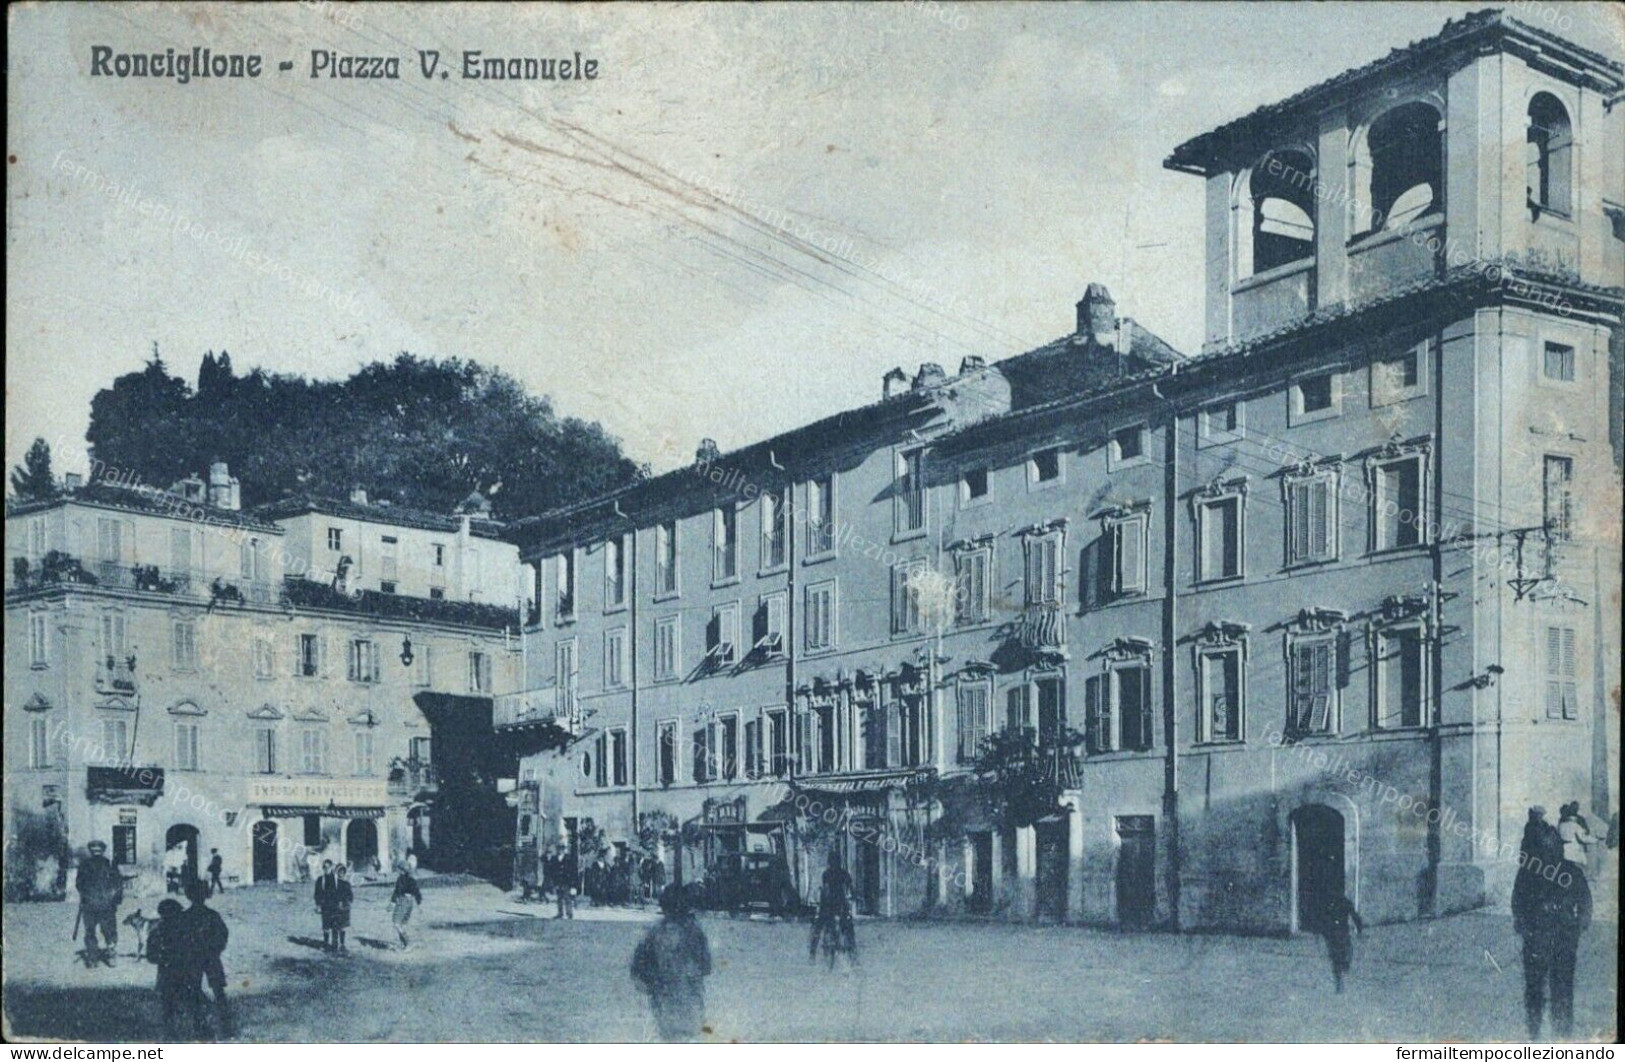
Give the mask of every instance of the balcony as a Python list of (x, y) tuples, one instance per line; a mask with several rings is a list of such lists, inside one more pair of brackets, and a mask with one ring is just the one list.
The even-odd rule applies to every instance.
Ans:
[(393, 760), (388, 777), (387, 790), (390, 797), (399, 799), (420, 800), (438, 794), (438, 776), (433, 765), (423, 760), (410, 758)]
[(352, 594), (334, 588), (328, 584), (290, 576), (283, 584), (281, 599), (291, 606), (323, 609), (383, 618), (443, 623), (496, 630), (519, 626), (521, 617), (517, 609), (481, 603), (418, 597), (367, 590)]
[(567, 731), (573, 731), (576, 700), (573, 689), (550, 686), (494, 696), (493, 715), (493, 727), (498, 730), (521, 727), (551, 725)]
[(31, 563), (27, 557), (15, 557), (12, 562), (8, 592), (23, 592), (39, 590), (58, 585), (96, 586), (99, 581), (96, 573), (85, 566), (78, 558), (60, 551), (51, 550), (37, 563)]
[(1024, 606), (1018, 620), (1016, 633), (1022, 647), (1033, 652), (1062, 652), (1065, 644), (1065, 618), (1059, 602), (1034, 602)]
[(137, 692), (136, 671), (136, 659), (132, 654), (121, 658), (113, 656), (105, 657), (97, 667), (95, 682), (99, 693), (130, 696)]

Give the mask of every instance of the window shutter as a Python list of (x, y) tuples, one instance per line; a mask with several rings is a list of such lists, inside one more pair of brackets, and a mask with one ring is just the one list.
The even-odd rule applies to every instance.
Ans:
[(1556, 680), (1548, 680), (1546, 684), (1546, 717), (1550, 719), (1563, 718), (1563, 706), (1562, 683)]
[(1137, 747), (1141, 749), (1150, 749), (1153, 744), (1151, 693), (1151, 670), (1148, 666), (1137, 669), (1139, 677), (1139, 738)]
[(291, 640), (292, 673), (295, 677), (302, 675), (302, 637), (296, 633)]
[(1292, 487), (1291, 539), (1292, 545), (1292, 560), (1296, 561), (1308, 558), (1311, 554), (1310, 511), (1311, 507), (1310, 498), (1312, 483), (1305, 481), (1297, 481)]
[(1309, 726), (1313, 691), (1312, 684), (1312, 652), (1309, 646), (1294, 647), (1292, 674), (1293, 692), (1291, 722), (1293, 729), (1301, 731)]
[(1028, 540), (1025, 556), (1025, 585), (1026, 603), (1033, 604), (1042, 600), (1041, 592), (1042, 564), (1042, 541)]
[(1352, 640), (1351, 633), (1345, 630), (1339, 633), (1334, 646), (1330, 644), (1326, 646), (1327, 653), (1331, 654), (1335, 650), (1335, 659), (1331, 662), (1335, 670), (1337, 688), (1342, 689), (1349, 687), (1350, 679)]
[(1117, 550), (1117, 568), (1120, 593), (1142, 592), (1145, 588), (1144, 569), (1144, 541), (1146, 534), (1146, 523), (1143, 518), (1137, 517), (1118, 523), (1114, 537)]
[(1085, 717), (1087, 744), (1088, 752), (1097, 753), (1106, 751), (1105, 718), (1106, 713), (1102, 695), (1102, 677), (1093, 675), (1085, 680)]
[(895, 700), (885, 706), (886, 730), (886, 753), (888, 766), (896, 766), (902, 764), (901, 719), (900, 705)]
[(892, 581), (892, 633), (900, 633), (907, 630), (907, 582), (908, 574), (906, 569), (899, 568), (893, 570)]
[(1314, 481), (1311, 488), (1308, 506), (1309, 510), (1309, 537), (1311, 554), (1317, 558), (1325, 558), (1330, 556), (1331, 550), (1329, 517), (1331, 484), (1328, 479), (1321, 478)]

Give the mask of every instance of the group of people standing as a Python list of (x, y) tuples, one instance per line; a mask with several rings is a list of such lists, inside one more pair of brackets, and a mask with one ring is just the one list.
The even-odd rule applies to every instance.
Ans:
[(541, 857), (539, 878), (534, 867), (522, 867), (519, 876), (523, 900), (555, 896), (558, 906), (557, 918), (573, 918), (575, 899), (583, 895), (595, 906), (650, 902), (659, 898), (667, 884), (666, 864), (656, 853), (612, 857), (611, 850), (601, 850), (585, 868), (581, 868), (578, 857), (563, 843)]
[(1549, 1001), (1551, 1029), (1557, 1038), (1569, 1038), (1573, 1025), (1573, 995), (1579, 940), (1592, 921), (1592, 898), (1586, 870), (1589, 846), (1597, 843), (1575, 801), (1560, 808), (1560, 823), (1555, 827), (1546, 821), (1544, 807), (1531, 807), (1520, 847), (1519, 865), (1512, 896), (1513, 929), (1521, 939), (1526, 1027), (1531, 1041), (1539, 1038)]
[[(321, 919), (324, 949), (341, 955), (348, 955), (347, 936), (355, 895), (347, 864), (336, 865), (332, 860), (323, 860), (320, 873), (316, 877), (313, 899)], [(408, 855), (398, 874), (389, 902), (392, 924), (402, 951), (411, 945), (407, 928), (416, 909), (422, 902), (421, 891), (415, 876), (416, 856)]]

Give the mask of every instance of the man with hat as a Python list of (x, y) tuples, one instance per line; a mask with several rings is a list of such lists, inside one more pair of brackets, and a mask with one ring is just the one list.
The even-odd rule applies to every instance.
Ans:
[[(80, 898), (79, 915), (85, 931), (85, 951), (87, 962), (100, 961), (103, 965), (112, 966), (117, 942), (117, 910), (123, 898), (124, 879), (106, 856), (106, 843), (98, 839), (87, 843), (88, 856), (79, 863), (74, 884)], [(97, 932), (101, 932), (102, 944), (97, 943)]]
[(638, 988), (647, 996), (661, 1039), (667, 1042), (683, 1042), (697, 1039), (703, 1031), (705, 1013), (704, 978), (711, 973), (711, 958), (707, 938), (697, 922), (681, 885), (667, 885), (659, 898), (664, 919), (650, 930), (635, 950), (630, 972)]

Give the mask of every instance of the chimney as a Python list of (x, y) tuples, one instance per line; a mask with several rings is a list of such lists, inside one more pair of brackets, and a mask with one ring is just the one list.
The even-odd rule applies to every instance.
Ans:
[(906, 375), (900, 367), (894, 367), (883, 376), (883, 398), (888, 398), (894, 395), (907, 381)]
[(709, 465), (714, 463), (720, 459), (720, 449), (714, 439), (703, 437), (696, 451), (696, 464)]
[(64, 490), (68, 493), (74, 493), (83, 487), (83, 476), (78, 473), (66, 473), (64, 476)]
[(217, 461), (210, 464), (207, 491), (207, 504), (216, 508), (235, 511), (239, 508), (240, 494), (238, 481), (229, 474), (229, 468), (227, 462)]
[(1090, 283), (1083, 298), (1077, 305), (1077, 336), (1089, 345), (1104, 346), (1113, 345), (1117, 329), (1117, 318), (1115, 304), (1109, 292), (1103, 284)]
[(349, 494), (349, 500), (352, 504), (363, 505), (368, 505), (368, 497), (366, 489), (363, 487), (357, 486), (352, 488)]
[(969, 372), (980, 370), (986, 368), (986, 361), (984, 357), (975, 355), (967, 355), (962, 361), (958, 371), (958, 375), (964, 375)]
[(942, 384), (946, 381), (946, 374), (940, 364), (931, 362), (922, 363), (912, 382), (912, 390), (920, 390)]

